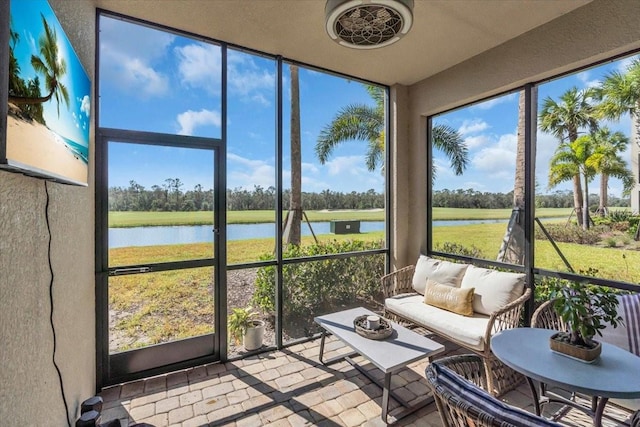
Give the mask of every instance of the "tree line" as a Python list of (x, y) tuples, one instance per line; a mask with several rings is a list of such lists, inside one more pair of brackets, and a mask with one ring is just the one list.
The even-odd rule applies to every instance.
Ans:
[[(213, 200), (214, 194), (212, 189), (205, 189), (199, 183), (191, 190), (184, 190), (184, 183), (178, 178), (169, 178), (161, 185), (153, 185), (149, 190), (132, 179), (128, 187), (109, 187), (109, 210), (114, 211), (209, 211), (213, 209)], [(351, 192), (345, 193), (326, 189), (318, 193), (302, 192), (304, 209), (311, 210), (334, 209), (382, 209), (385, 205), (385, 196), (372, 189), (365, 192)], [(505, 209), (513, 207), (513, 192), (503, 193), (482, 192), (471, 189), (461, 189), (453, 190), (445, 189), (432, 192), (432, 207), (492, 209)], [(237, 188), (227, 190), (227, 210), (235, 211), (250, 210), (274, 210), (277, 193), (274, 186), (265, 188), (256, 184), (252, 190)], [(573, 208), (573, 192), (566, 190), (536, 196), (536, 206), (542, 208)], [(629, 199), (610, 196), (610, 206), (619, 207), (629, 207)], [(283, 190), (283, 208), (289, 210), (290, 190)], [(590, 194), (591, 206), (598, 204), (598, 194)]]

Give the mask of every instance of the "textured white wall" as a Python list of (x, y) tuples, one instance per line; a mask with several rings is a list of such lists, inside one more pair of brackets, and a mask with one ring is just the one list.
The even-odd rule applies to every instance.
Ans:
[(595, 0), (588, 4), (506, 43), (409, 87), (409, 140), (398, 142), (398, 150), (409, 152), (403, 156), (407, 163), (398, 168), (398, 180), (408, 182), (408, 205), (398, 207), (399, 214), (408, 221), (408, 229), (412, 231), (405, 236), (407, 259), (397, 259), (400, 266), (413, 263), (422, 248), (426, 248), (426, 196), (425, 192), (426, 172), (426, 146), (425, 117), (484, 98), (516, 88), (528, 82), (534, 82), (632, 50), (640, 48), (640, 0)]
[[(64, 409), (58, 378), (52, 361), (53, 339), (50, 324), (48, 242), (49, 238), (45, 220), (45, 181), (0, 170), (0, 425), (51, 426), (66, 425)], [(52, 235), (51, 256), (53, 272), (54, 321), (57, 338), (56, 360), (61, 370), (72, 426), (79, 413), (79, 404), (95, 392), (94, 215), (93, 155), (90, 159), (90, 183), (88, 188), (47, 183), (50, 195), (49, 214)], [(95, 9), (92, 1), (49, 0), (93, 82), (95, 42)], [(94, 144), (92, 128), (91, 151)]]

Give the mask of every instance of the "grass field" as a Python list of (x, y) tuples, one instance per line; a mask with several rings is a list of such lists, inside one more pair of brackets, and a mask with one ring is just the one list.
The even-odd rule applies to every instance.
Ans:
[[(136, 275), (109, 277), (109, 305), (115, 317), (110, 334), (120, 340), (116, 346), (121, 350), (212, 332), (211, 326), (213, 322), (212, 278), (213, 270), (209, 267)], [(575, 271), (597, 268), (599, 277), (637, 283), (640, 279), (640, 251), (565, 243), (557, 243)], [(110, 267), (207, 258), (212, 257), (212, 245), (208, 243), (120, 248), (109, 250)], [(474, 246), (480, 250), (484, 259), (495, 260), (506, 228), (505, 223), (438, 227), (433, 230), (434, 248), (446, 242), (458, 243), (466, 247)], [(274, 239), (231, 240), (227, 245), (228, 265), (257, 262), (262, 254), (274, 254)], [(552, 270), (568, 271), (550, 243), (544, 240), (535, 240), (536, 267)], [(318, 235), (319, 241), (356, 239), (363, 240), (378, 240), (384, 238), (384, 232), (372, 232), (353, 235)], [(313, 237), (303, 237), (303, 245), (313, 243)]]
[[(109, 227), (115, 228), (149, 226), (192, 225), (207, 225), (212, 224), (212, 212), (109, 212)], [(504, 219), (508, 219), (511, 214), (511, 209), (469, 209), (447, 208), (433, 208), (434, 220)], [(380, 210), (346, 211), (324, 211), (305, 211), (310, 221), (318, 222), (338, 220), (384, 221), (384, 211)], [(271, 210), (258, 210), (254, 211), (227, 211), (228, 224), (271, 223), (275, 221), (275, 212)], [(541, 218), (558, 217), (568, 217), (572, 209), (564, 208), (545, 208), (536, 210), (536, 216)]]

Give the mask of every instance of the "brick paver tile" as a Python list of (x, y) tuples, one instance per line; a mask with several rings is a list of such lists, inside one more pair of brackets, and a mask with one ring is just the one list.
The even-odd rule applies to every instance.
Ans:
[(261, 420), (259, 414), (251, 414), (247, 416), (244, 416), (236, 421), (236, 427), (253, 427), (260, 426), (261, 424)]
[(335, 384), (335, 386), (342, 394), (346, 394), (355, 390), (358, 390), (359, 388), (355, 383), (350, 380), (343, 380), (345, 381), (340, 381)]
[(201, 390), (205, 388), (220, 384), (220, 379), (217, 375), (213, 377), (209, 377), (203, 380), (195, 382), (189, 385), (189, 389), (190, 391)]
[(260, 363), (255, 363), (245, 367), (241, 369), (247, 375), (255, 375), (260, 373), (268, 369), (265, 364), (265, 362), (258, 362)]
[(287, 418), (288, 422), (290, 423), (292, 427), (298, 427), (313, 426), (313, 419), (308, 411), (301, 411), (292, 415)]
[(340, 396), (335, 399), (346, 409), (354, 408), (367, 401), (371, 399), (368, 396), (360, 390), (356, 390)]
[(150, 403), (145, 405), (136, 407), (130, 410), (129, 415), (131, 418), (137, 421), (141, 419), (147, 418), (155, 415), (155, 403)]
[(179, 423), (193, 417), (193, 410), (192, 406), (184, 406), (173, 410), (168, 413), (169, 421), (170, 424)]
[(168, 416), (167, 412), (162, 414), (157, 414), (151, 417), (137, 421), (137, 422), (141, 423), (145, 423), (152, 426), (157, 427), (168, 427), (169, 423), (168, 420)]
[(261, 380), (266, 381), (272, 380), (279, 377), (281, 375), (276, 368), (272, 368), (274, 369), (269, 369), (262, 372), (258, 374)]
[(316, 390), (297, 396), (294, 396), (292, 400), (294, 400), (307, 407), (308, 408), (318, 404), (322, 402), (323, 400), (322, 396)]
[(174, 397), (167, 398), (159, 401), (155, 403), (155, 410), (156, 414), (166, 413), (180, 406), (179, 396), (172, 396)]
[(166, 391), (167, 385), (167, 380), (166, 376), (161, 376), (157, 377), (151, 378), (145, 381), (144, 391), (147, 393), (163, 390)]
[(208, 375), (206, 366), (197, 366), (187, 371), (187, 375), (189, 383), (191, 383), (205, 379)]
[(408, 384), (407, 384), (406, 388), (411, 391), (411, 392), (417, 396), (425, 395), (429, 393), (430, 391), (429, 387), (424, 383), (420, 381), (415, 381)]
[(180, 395), (180, 404), (181, 406), (185, 406), (190, 405), (196, 402), (203, 400), (203, 395), (201, 390), (196, 390), (194, 391), (188, 392), (184, 394)]
[(213, 398), (197, 402), (193, 404), (194, 415), (208, 414), (213, 411), (227, 406), (230, 404), (225, 397), (219, 397), (217, 398)]
[(284, 404), (279, 404), (260, 412), (260, 416), (263, 423), (266, 424), (271, 423), (280, 419), (286, 418), (293, 414), (293, 412), (288, 405)]
[(189, 392), (189, 385), (185, 383), (183, 385), (179, 385), (172, 387), (168, 389), (167, 394), (168, 397), (179, 396), (185, 393)]
[(233, 391), (234, 389), (232, 383), (228, 382), (224, 382), (210, 387), (205, 388), (201, 390), (203, 399), (207, 399), (213, 397), (221, 396)]
[(193, 418), (187, 420), (182, 423), (182, 427), (201, 427), (208, 424), (208, 418), (204, 415), (200, 415)]
[(136, 382), (127, 383), (122, 385), (120, 396), (120, 399), (122, 399), (142, 394), (144, 390), (144, 381), (134, 381)]
[(107, 420), (126, 418), (129, 418), (129, 413), (124, 406), (118, 406), (108, 409), (102, 411), (101, 416), (102, 419)]
[(339, 418), (344, 422), (345, 427), (353, 427), (358, 426), (363, 423), (367, 420), (362, 413), (355, 408), (351, 408), (339, 414)]
[(235, 390), (245, 389), (254, 385), (260, 383), (260, 379), (254, 376), (245, 376), (238, 379), (232, 380), (232, 384)]
[(304, 381), (304, 377), (300, 374), (296, 372), (296, 373), (291, 374), (275, 379), (275, 383), (277, 384), (278, 389), (283, 389), (289, 387), (302, 381)]
[(212, 376), (226, 371), (226, 367), (224, 364), (220, 363), (217, 363), (213, 364), (207, 365), (207, 372), (209, 376)]
[(375, 418), (380, 417), (382, 410), (379, 403), (374, 401), (370, 400), (358, 406), (357, 409), (364, 415), (365, 419), (370, 420)]
[(344, 409), (341, 405), (336, 399), (325, 401), (313, 406), (310, 410), (319, 414), (326, 418), (330, 418), (344, 411)]
[(109, 387), (102, 390), (99, 395), (102, 397), (104, 402), (109, 402), (118, 400), (120, 398), (121, 386), (119, 385), (117, 386)]
[(341, 395), (341, 393), (334, 384), (332, 384), (322, 388), (319, 393), (320, 393), (321, 397), (326, 401), (333, 399)]
[(250, 411), (273, 404), (275, 402), (271, 398), (265, 395), (261, 394), (260, 396), (252, 397), (248, 400), (244, 400), (241, 404), (244, 411)]
[(187, 373), (183, 371), (177, 371), (179, 372), (175, 372), (168, 374), (166, 380), (167, 384), (167, 388), (172, 388), (178, 385), (184, 384), (188, 383), (188, 380)]
[[(213, 411), (207, 414), (207, 418), (212, 425), (220, 425), (216, 423), (217, 421), (228, 419), (229, 422), (233, 420), (235, 424), (235, 419), (240, 417), (242, 413), (242, 409), (241, 405), (238, 404), (234, 405), (229, 405), (219, 409)], [(221, 425), (225, 424), (220, 424)]]
[(289, 363), (278, 367), (276, 368), (279, 373), (284, 376), (290, 374), (294, 373), (299, 372), (308, 367), (307, 365), (299, 361)]
[(225, 396), (230, 404), (242, 403), (250, 398), (246, 390), (236, 390), (234, 391), (229, 393), (225, 395)]
[(280, 357), (278, 358), (267, 359), (262, 362), (262, 365), (263, 363), (265, 369), (263, 370), (276, 368), (283, 365), (288, 364), (288, 360), (284, 357)]
[(291, 425), (288, 420), (289, 419), (283, 418), (270, 423), (264, 425), (263, 427), (291, 427)]
[(158, 392), (139, 396), (140, 397), (133, 397), (130, 402), (130, 407), (133, 408), (156, 402), (163, 399), (167, 398), (167, 391), (162, 391)]

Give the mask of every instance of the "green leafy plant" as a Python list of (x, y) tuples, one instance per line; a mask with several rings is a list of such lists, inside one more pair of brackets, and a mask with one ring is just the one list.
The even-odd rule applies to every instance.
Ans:
[(237, 346), (241, 342), (243, 337), (246, 332), (247, 328), (251, 327), (258, 313), (254, 311), (251, 306), (244, 308), (233, 308), (231, 313), (228, 317), (228, 328), (230, 337), (234, 340)]
[(560, 317), (568, 327), (569, 332), (561, 334), (562, 339), (573, 345), (591, 348), (595, 346), (593, 338), (596, 334), (602, 336), (601, 330), (609, 324), (615, 328), (621, 323), (622, 319), (617, 313), (618, 301), (616, 297), (618, 291), (602, 286), (590, 285), (585, 281), (564, 281), (551, 283), (550, 298), (554, 299), (554, 308)]

